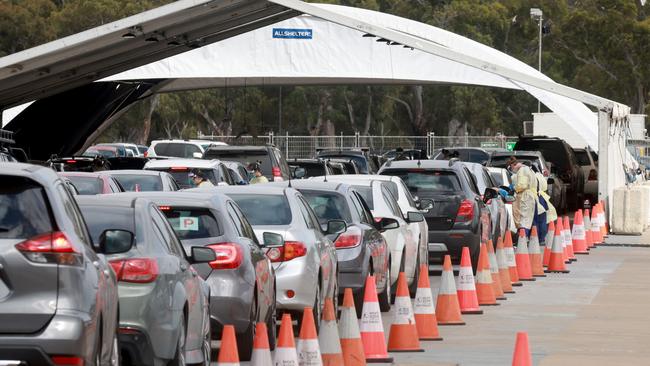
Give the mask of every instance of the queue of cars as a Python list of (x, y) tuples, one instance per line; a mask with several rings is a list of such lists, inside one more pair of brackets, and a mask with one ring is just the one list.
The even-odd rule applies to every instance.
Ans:
[[(16, 357), (28, 363), (72, 364), (210, 364), (212, 341), (220, 339), (224, 324), (234, 325), (241, 360), (250, 360), (256, 322), (266, 322), (271, 349), (276, 345), (276, 320), (284, 311), (298, 316), (305, 307), (312, 307), (315, 319), (319, 319), (326, 298), (341, 299), (344, 288), (352, 288), (359, 317), (367, 275), (375, 275), (380, 310), (390, 311), (399, 272), (405, 272), (411, 296), (415, 295), (421, 266), (438, 261), (447, 253), (458, 264), (463, 246), (469, 246), (474, 266), (478, 263), (480, 243), (513, 232), (510, 200), (497, 194), (498, 187), (511, 184), (507, 170), (455, 159), (429, 160), (402, 151), (383, 164), (363, 150), (319, 151), (317, 158), (287, 161), (275, 146), (230, 146), (198, 141), (170, 140), (153, 143), (145, 156), (104, 157), (101, 146), (92, 146), (84, 156), (51, 159), (45, 167), (12, 162), (0, 163), (0, 248), (6, 254), (0, 260), (0, 333), (0, 360), (18, 347), (25, 351)], [(142, 160), (141, 169), (105, 170), (117, 161), (112, 159)], [(251, 162), (259, 167), (270, 183), (249, 185)], [(189, 175), (201, 174), (211, 184), (197, 187)], [(62, 324), (75, 331), (55, 332), (49, 329)], [(110, 152), (130, 145), (107, 144)]]

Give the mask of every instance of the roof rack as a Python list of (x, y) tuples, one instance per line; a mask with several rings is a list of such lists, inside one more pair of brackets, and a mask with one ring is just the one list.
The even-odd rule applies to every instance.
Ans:
[(15, 134), (11, 131), (0, 129), (0, 143), (11, 144), (15, 144), (15, 140), (13, 138), (13, 134)]

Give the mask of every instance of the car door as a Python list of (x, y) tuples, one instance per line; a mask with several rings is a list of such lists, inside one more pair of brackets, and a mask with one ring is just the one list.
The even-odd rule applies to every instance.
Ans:
[(351, 189), (350, 199), (351, 197), (353, 204), (361, 213), (361, 220), (360, 224), (366, 226), (366, 236), (365, 241), (369, 247), (368, 249), (372, 257), (373, 263), (373, 268), (376, 278), (378, 288), (383, 288), (383, 285), (389, 280), (386, 275), (388, 266), (389, 254), (388, 246), (384, 238), (379, 231), (375, 229), (373, 216), (370, 209), (359, 193)]

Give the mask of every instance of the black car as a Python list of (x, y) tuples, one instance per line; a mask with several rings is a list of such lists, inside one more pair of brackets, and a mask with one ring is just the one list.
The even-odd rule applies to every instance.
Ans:
[(291, 179), (291, 170), (281, 151), (276, 147), (272, 145), (266, 145), (264, 146), (212, 146), (207, 149), (203, 155), (203, 159), (215, 159), (239, 162), (246, 166), (255, 162), (259, 163), (262, 170), (262, 174), (270, 181), (283, 181)]
[[(329, 175), (333, 175), (335, 174), (330, 162), (324, 160), (318, 159), (294, 159), (287, 162), (294, 173), (298, 167), (304, 169), (304, 174), (299, 178), (305, 178), (317, 176)], [(295, 176), (295, 172), (293, 175)]]
[(481, 164), (485, 164), (489, 160), (491, 152), (496, 151), (505, 151), (505, 149), (490, 149), (470, 147), (448, 147), (437, 150), (432, 156), (432, 159), (437, 160), (448, 160), (451, 158), (457, 158), (464, 162), (468, 162)]
[(476, 271), (481, 241), (485, 242), (489, 237), (489, 212), (482, 198), (487, 201), (496, 195), (492, 188), (480, 193), (475, 179), (465, 165), (457, 159), (448, 160), (393, 161), (384, 165), (378, 174), (398, 176), (404, 181), (412, 195), (420, 200), (424, 198), (433, 200), (433, 207), (424, 213), (429, 232), (429, 242), (428, 246), (430, 259), (443, 259), (445, 254), (450, 254), (454, 263), (459, 263), (463, 245), (469, 247), (473, 266)]
[(360, 174), (374, 174), (379, 170), (373, 159), (369, 158), (367, 151), (363, 150), (317, 150), (317, 158), (330, 159), (338, 161), (354, 161), (358, 168)]
[(543, 136), (529, 136), (525, 137), (520, 137), (519, 141), (514, 145), (514, 150), (538, 151), (542, 153), (546, 161), (551, 163), (551, 173), (555, 173), (564, 182), (566, 189), (567, 207), (572, 210), (577, 208), (582, 201), (584, 196), (584, 174), (580, 166), (573, 150), (567, 142), (559, 138)]

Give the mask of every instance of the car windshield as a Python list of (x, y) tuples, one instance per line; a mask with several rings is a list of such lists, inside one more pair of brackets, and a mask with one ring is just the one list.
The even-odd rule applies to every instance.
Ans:
[(94, 177), (68, 176), (66, 176), (71, 182), (77, 190), (78, 194), (83, 195), (94, 195), (103, 193), (103, 182), (101, 179)]
[(213, 214), (208, 209), (194, 208), (183, 208), (164, 206), (160, 206), (161, 211), (164, 213), (179, 239), (184, 240), (208, 238), (221, 236), (223, 234), (217, 221)]
[(316, 214), (321, 224), (327, 223), (330, 220), (343, 220), (347, 222), (351, 222), (351, 217), (345, 198), (341, 194), (332, 192), (305, 190), (299, 190), (307, 200), (309, 204)]
[(53, 220), (51, 216), (51, 212), (44, 189), (38, 183), (26, 178), (0, 175), (0, 239), (25, 239), (53, 231)]
[(135, 234), (134, 212), (133, 208), (116, 207), (90, 206), (80, 205), (80, 208), (94, 242), (99, 244), (99, 238), (102, 232), (108, 229), (113, 229), (126, 230)]
[(155, 154), (158, 156), (162, 156), (184, 158), (193, 158), (195, 153), (202, 154), (201, 148), (192, 143), (173, 142), (169, 143), (157, 143), (154, 147)]
[(383, 175), (392, 175), (400, 177), (402, 179), (413, 195), (418, 195), (418, 193), (422, 191), (435, 192), (454, 192), (461, 191), (461, 186), (457, 176), (454, 172), (443, 170), (426, 170), (416, 169), (410, 170), (394, 169), (382, 172)]
[(374, 209), (374, 205), (373, 194), (371, 186), (370, 186), (353, 185), (357, 192), (359, 193), (366, 203), (369, 209), (372, 210)]
[(263, 174), (268, 177), (272, 175), (272, 165), (271, 158), (267, 150), (232, 150), (212, 149), (208, 149), (204, 155), (203, 159), (218, 159), (238, 162), (242, 164), (246, 167), (250, 164), (255, 162), (259, 163)]
[(305, 173), (304, 177), (308, 177), (321, 176), (325, 175), (325, 170), (324, 163), (310, 162), (291, 162), (288, 164), (297, 166), (305, 169)]
[(588, 153), (586, 150), (574, 150), (575, 154), (576, 157), (579, 165), (583, 166), (587, 166), (591, 165), (591, 162), (589, 158)]
[(368, 162), (365, 157), (357, 155), (347, 155), (343, 154), (339, 155), (335, 154), (325, 154), (321, 157), (328, 158), (333, 160), (350, 161), (354, 161), (358, 168), (361, 174), (369, 174), (369, 169)]
[(251, 224), (255, 226), (260, 225), (290, 225), (292, 217), (288, 199), (283, 195), (247, 194), (228, 194), (232, 199), (236, 201)]
[(120, 174), (118, 175), (114, 175), (114, 177), (122, 186), (125, 191), (162, 191), (163, 189), (161, 177), (156, 175)]
[(84, 156), (88, 156), (93, 157), (99, 155), (108, 158), (117, 157), (117, 152), (116, 150), (108, 149), (87, 149), (82, 155)]

